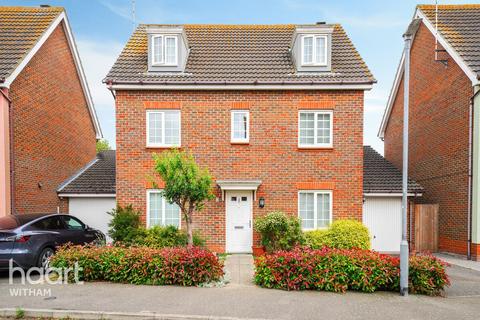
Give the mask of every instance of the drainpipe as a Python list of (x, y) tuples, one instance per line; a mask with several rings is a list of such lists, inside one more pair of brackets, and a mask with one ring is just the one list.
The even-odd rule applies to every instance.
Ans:
[(400, 294), (403, 296), (408, 296), (408, 285), (409, 263), (409, 244), (407, 240), (407, 233), (408, 227), (407, 222), (408, 200), (408, 172), (409, 124), (409, 88), (410, 66), (410, 50), (412, 37), (411, 33), (407, 31), (404, 35), (405, 46), (404, 51), (405, 60), (404, 61), (404, 98), (403, 121), (403, 142), (402, 149), (403, 147), (402, 168), (402, 238), (400, 246)]
[[(467, 259), (471, 260), (472, 227), (473, 203), (473, 154), (474, 122), (474, 101), (476, 97), (480, 92), (479, 88), (472, 96), (470, 99), (469, 118), (469, 140), (468, 179), (468, 201), (467, 224)], [(475, 92), (475, 86), (474, 89)]]

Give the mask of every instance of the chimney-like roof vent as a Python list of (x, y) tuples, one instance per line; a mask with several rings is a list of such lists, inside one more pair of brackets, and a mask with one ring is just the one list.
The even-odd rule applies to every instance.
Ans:
[(323, 25), (327, 23), (324, 21), (319, 21), (315, 23), (318, 25)]
[(48, 8), (51, 6), (47, 4), (41, 4), (40, 7), (43, 8)]

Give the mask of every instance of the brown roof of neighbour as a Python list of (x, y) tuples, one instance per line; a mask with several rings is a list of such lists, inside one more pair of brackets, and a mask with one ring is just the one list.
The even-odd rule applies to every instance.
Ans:
[(148, 48), (146, 28), (159, 25), (140, 25), (131, 37), (104, 81), (116, 83), (131, 83), (146, 82), (164, 84), (292, 84), (372, 83), (376, 81), (343, 29), (340, 25), (331, 25), (334, 29), (332, 39), (332, 72), (305, 72), (297, 75), (289, 51), (296, 25), (183, 25), (190, 49), (185, 72), (176, 73), (147, 72), (147, 52)]
[[(470, 5), (438, 5), (438, 31), (453, 48), (462, 58), (469, 67), (480, 77), (480, 4), (474, 4)], [(435, 5), (419, 5), (418, 7), (427, 17), (432, 24), (435, 25)]]
[[(363, 173), (363, 193), (402, 193), (402, 172), (398, 169), (370, 146), (364, 146)], [(423, 187), (413, 180), (409, 179), (408, 186), (408, 193), (421, 193), (424, 191)]]
[(4, 82), (21, 62), (52, 23), (64, 9), (60, 7), (0, 7), (0, 83)]
[(111, 150), (107, 151), (104, 151), (97, 154), (96, 159), (65, 182), (60, 186), (57, 192), (63, 194), (115, 194), (116, 186), (116, 161), (115, 150)]

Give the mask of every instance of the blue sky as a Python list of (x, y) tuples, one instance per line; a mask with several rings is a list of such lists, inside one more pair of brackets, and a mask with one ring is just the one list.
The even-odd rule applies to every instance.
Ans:
[[(215, 0), (136, 0), (136, 23), (215, 23), (238, 24), (311, 23), (319, 21), (330, 23), (341, 23), (378, 81), (373, 90), (365, 94), (364, 143), (372, 146), (383, 153), (383, 144), (376, 135), (403, 46), (402, 35), (412, 17), (417, 1), (409, 0), (394, 1), (376, 0), (338, 0), (334, 1), (294, 0), (249, 0), (237, 1)], [(115, 124), (114, 101), (111, 95), (101, 81), (112, 65), (132, 32), (131, 0), (90, 0), (50, 1), (46, 0), (34, 1), (27, 0), (17, 1), (1, 0), (0, 5), (21, 5), (36, 6), (43, 4), (65, 7), (73, 30), (105, 137), (114, 145), (115, 141)], [(478, 1), (451, 1), (439, 1), (440, 4), (469, 3), (478, 3)], [(432, 0), (419, 3), (434, 4)]]

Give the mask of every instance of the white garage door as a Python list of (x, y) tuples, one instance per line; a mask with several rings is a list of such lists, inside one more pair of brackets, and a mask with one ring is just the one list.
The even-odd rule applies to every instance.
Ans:
[(111, 241), (107, 236), (108, 228), (108, 223), (110, 222), (111, 216), (107, 212), (111, 211), (116, 206), (115, 197), (103, 197), (99, 198), (91, 197), (71, 197), (69, 200), (69, 213), (77, 217), (90, 227), (97, 229), (103, 232), (107, 237), (107, 241)]
[(372, 249), (381, 252), (400, 252), (401, 230), (401, 197), (366, 197), (363, 207), (363, 223), (368, 227), (370, 232)]

